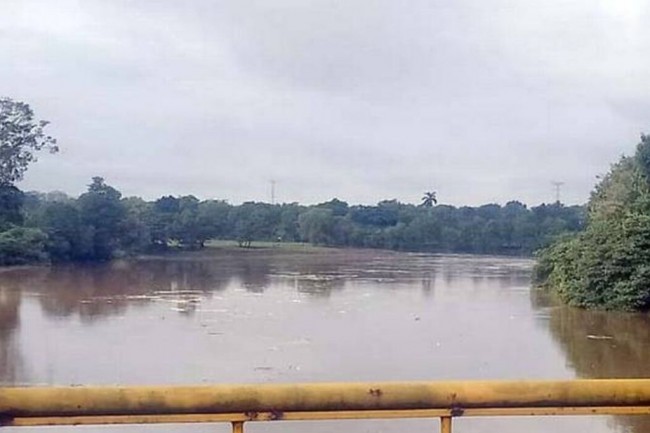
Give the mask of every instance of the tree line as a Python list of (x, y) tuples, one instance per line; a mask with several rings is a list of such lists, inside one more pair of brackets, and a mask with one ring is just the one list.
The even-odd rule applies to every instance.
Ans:
[(503, 206), (492, 204), (476, 207), (457, 207), (446, 205), (425, 206), (401, 203), (395, 200), (383, 201), (374, 206), (352, 205), (337, 199), (311, 206), (254, 202), (233, 205), (223, 200), (200, 200), (193, 196), (164, 196), (151, 202), (137, 197), (126, 197), (100, 177), (94, 177), (84, 194), (74, 198), (59, 192), (50, 193), (22, 192), (13, 186), (0, 188), (0, 264), (14, 264), (41, 261), (104, 261), (115, 257), (177, 249), (201, 249), (210, 239), (234, 240), (242, 247), (250, 247), (253, 241), (292, 242), (307, 242), (315, 245), (390, 249), (404, 251), (526, 255), (547, 244), (558, 235), (579, 230), (583, 224), (583, 208), (555, 203), (529, 208), (520, 202), (512, 201)]
[(643, 135), (634, 155), (622, 157), (598, 183), (592, 193), (588, 205), (587, 223), (584, 230), (558, 240), (540, 252), (534, 280), (540, 285), (551, 289), (565, 302), (579, 307), (625, 310), (650, 310), (650, 136)]
[(311, 206), (305, 206), (295, 203), (275, 205), (261, 202), (249, 202), (234, 206), (223, 200), (200, 200), (193, 196), (164, 196), (152, 202), (136, 197), (126, 197), (100, 177), (94, 177), (85, 193), (75, 198), (62, 193), (22, 192), (16, 186), (39, 151), (58, 152), (57, 140), (44, 132), (48, 122), (36, 119), (30, 105), (0, 97), (0, 265), (51, 261), (103, 261), (134, 254), (172, 249), (202, 249), (209, 239), (236, 240), (241, 247), (250, 247), (253, 241), (306, 242), (319, 245), (391, 249), (409, 251), (499, 254), (529, 254), (563, 233), (579, 231), (583, 224), (584, 209), (579, 206), (566, 207), (558, 202), (530, 208), (515, 200), (503, 206), (492, 204), (476, 207), (457, 207), (438, 204), (435, 191), (425, 192), (421, 206), (386, 200), (372, 206), (352, 205), (337, 199)]

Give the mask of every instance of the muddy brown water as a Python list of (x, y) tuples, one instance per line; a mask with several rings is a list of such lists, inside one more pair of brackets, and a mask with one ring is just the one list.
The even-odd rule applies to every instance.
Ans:
[[(179, 384), (472, 379), (558, 379), (616, 377), (650, 377), (650, 319), (649, 315), (583, 311), (556, 305), (546, 294), (530, 289), (531, 260), (499, 257), (434, 255), (352, 250), (230, 250), (226, 249), (179, 256), (155, 257), (107, 264), (5, 269), (0, 272), (0, 381), (3, 386), (102, 384)], [(454, 432), (650, 432), (650, 421), (645, 417), (599, 417), (457, 419)], [(247, 432), (324, 432), (344, 429), (351, 432), (436, 432), (436, 420), (292, 422), (247, 424)], [(84, 431), (125, 432), (134, 430), (212, 432), (230, 431), (224, 424), (185, 426), (76, 427), (46, 428), (50, 432)], [(29, 428), (5, 428), (6, 433), (46, 431)]]

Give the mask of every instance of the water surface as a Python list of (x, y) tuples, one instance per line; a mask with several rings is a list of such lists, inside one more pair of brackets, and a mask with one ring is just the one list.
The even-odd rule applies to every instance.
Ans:
[[(650, 317), (643, 315), (582, 311), (556, 305), (545, 294), (530, 290), (531, 260), (473, 256), (450, 256), (352, 250), (306, 249), (302, 251), (268, 249), (264, 250), (217, 250), (180, 256), (150, 258), (99, 265), (9, 269), (0, 272), (0, 382), (6, 385), (173, 384), (471, 379), (568, 379), (578, 377), (650, 377)], [(575, 432), (650, 431), (650, 424), (644, 418), (566, 417), (556, 418), (461, 419), (455, 422), (456, 432)], [(342, 428), (352, 432), (373, 431), (433, 431), (434, 421), (402, 421), (299, 423), (266, 423), (248, 426), (247, 431), (329, 431)], [(221, 431), (215, 426), (174, 426), (172, 430)], [(126, 432), (130, 428), (84, 427), (83, 431), (94, 430)], [(166, 431), (170, 428), (152, 426), (151, 430)]]

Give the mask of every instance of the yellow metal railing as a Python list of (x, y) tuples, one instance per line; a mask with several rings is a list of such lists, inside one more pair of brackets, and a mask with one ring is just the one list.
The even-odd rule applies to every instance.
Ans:
[(0, 426), (33, 426), (56, 425), (230, 422), (234, 433), (243, 433), (244, 422), (265, 421), (402, 418), (440, 418), (442, 433), (451, 433), (453, 417), (476, 416), (545, 415), (650, 415), (650, 379), (627, 380), (513, 381), (346, 383), (285, 384), (149, 387), (72, 387), (50, 388), (0, 388)]

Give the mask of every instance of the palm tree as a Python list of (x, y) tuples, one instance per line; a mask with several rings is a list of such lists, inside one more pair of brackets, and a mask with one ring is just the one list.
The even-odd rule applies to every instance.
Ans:
[(422, 196), (422, 201), (421, 206), (426, 207), (433, 207), (433, 205), (438, 203), (435, 191), (431, 191), (429, 192), (425, 192), (423, 198)]

